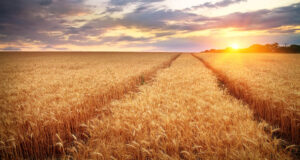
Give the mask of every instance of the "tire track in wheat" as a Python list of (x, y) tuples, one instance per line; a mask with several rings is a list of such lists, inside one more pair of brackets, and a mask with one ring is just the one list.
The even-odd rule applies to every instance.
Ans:
[[(294, 150), (294, 156), (299, 157), (300, 155), (299, 146), (292, 145), (295, 143), (299, 145), (299, 126), (293, 124), (292, 118), (296, 116), (286, 117), (279, 122), (274, 120), (274, 118), (280, 117), (283, 113), (282, 107), (275, 107), (281, 104), (275, 104), (271, 101), (264, 100), (255, 98), (248, 92), (245, 91), (250, 87), (245, 84), (239, 84), (237, 85), (235, 81), (231, 80), (228, 76), (221, 71), (215, 68), (210, 63), (205, 61), (204, 59), (199, 57), (194, 54), (191, 55), (202, 62), (206, 68), (210, 69), (216, 76), (219, 82), (219, 88), (227, 89), (229, 94), (238, 99), (249, 105), (249, 106), (254, 112), (255, 118), (259, 121), (264, 120), (269, 123), (275, 126), (279, 124), (280, 129), (280, 133), (275, 133), (279, 130), (276, 129), (276, 132), (270, 131), (269, 129), (265, 130), (268, 132), (272, 132), (272, 136), (278, 138), (283, 139), (287, 141), (282, 143), (282, 147), (288, 148), (292, 146), (297, 149)], [(276, 115), (273, 114), (276, 113)]]
[(80, 146), (76, 146), (71, 153), (69, 158), (86, 159), (290, 159), (284, 151), (277, 148), (277, 140), (271, 139), (271, 136), (263, 131), (264, 126), (268, 124), (254, 122), (252, 111), (240, 101), (229, 95), (218, 87), (218, 81), (214, 74), (201, 63), (190, 55), (186, 54), (181, 56), (173, 63), (171, 67), (164, 70), (159, 71), (152, 83), (140, 87), (140, 92), (130, 93), (122, 99), (114, 101), (105, 107), (113, 112), (108, 116), (93, 119), (87, 123), (91, 137), (87, 143)]
[[(180, 54), (175, 54), (172, 58), (165, 62), (156, 66), (140, 75), (132, 77), (116, 85), (116, 87), (112, 88), (108, 91), (99, 95), (86, 97), (85, 101), (79, 105), (74, 107), (74, 112), (65, 114), (63, 123), (55, 122), (57, 121), (51, 122), (44, 126), (31, 126), (27, 123), (21, 124), (20, 130), (34, 130), (38, 128), (40, 131), (39, 135), (35, 135), (34, 137), (24, 137), (21, 135), (12, 141), (13, 142), (12, 146), (0, 148), (0, 159), (14, 159), (18, 158), (41, 159), (48, 157), (59, 157), (67, 152), (65, 149), (74, 146), (74, 140), (78, 141), (80, 140), (84, 142), (88, 140), (89, 136), (86, 131), (86, 127), (85, 122), (92, 118), (96, 116), (101, 112), (106, 112), (106, 114), (110, 114), (108, 110), (102, 110), (101, 107), (109, 103), (113, 100), (122, 98), (126, 93), (138, 91), (138, 87), (150, 81), (155, 76), (156, 72), (162, 69), (169, 67), (174, 60), (179, 57)], [(78, 108), (80, 108), (80, 112), (78, 112)]]

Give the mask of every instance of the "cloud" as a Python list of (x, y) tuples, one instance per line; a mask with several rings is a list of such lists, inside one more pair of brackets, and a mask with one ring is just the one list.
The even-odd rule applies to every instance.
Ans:
[(1, 20), (5, 17), (11, 17), (27, 15), (36, 16), (41, 15), (45, 16), (45, 14), (55, 14), (56, 17), (60, 17), (66, 15), (72, 15), (80, 13), (86, 13), (90, 12), (86, 5), (83, 5), (84, 0), (61, 0), (57, 1), (49, 0), (25, 0), (27, 1), (21, 0), (2, 0), (4, 1), (0, 1), (0, 6)]
[(131, 44), (137, 42), (149, 43), (147, 42), (152, 38), (138, 37), (127, 36), (121, 35), (123, 36), (112, 37), (114, 36), (106, 37), (101, 38), (99, 42), (97, 43), (100, 44), (112, 43), (115, 44), (117, 42), (130, 42)]
[(300, 25), (300, 3), (298, 3), (286, 7), (282, 7), (271, 10), (262, 10), (250, 12), (242, 13), (239, 12), (220, 17), (216, 20), (206, 24), (210, 27), (216, 27), (220, 28), (229, 27), (234, 27), (239, 28), (244, 30), (265, 29), (270, 29), (282, 26), (291, 25)]
[(110, 7), (106, 7), (106, 10), (101, 14), (109, 13), (110, 14), (115, 12), (119, 12), (123, 11), (123, 7), (117, 6), (108, 6)]
[(139, 12), (140, 11), (148, 8), (152, 6), (151, 5), (152, 3), (161, 2), (165, 0), (109, 0), (108, 4), (105, 10), (100, 14), (111, 14), (116, 12), (120, 12), (124, 11), (124, 10), (128, 5), (133, 4), (138, 4), (137, 8), (136, 8), (135, 12)]
[(89, 7), (92, 7), (84, 4), (84, 0), (58, 0), (60, 1), (55, 1), (49, 4), (45, 10), (51, 13), (56, 15), (54, 16), (75, 16), (81, 14), (85, 14), (90, 13), (90, 10)]
[(149, 3), (147, 4), (151, 3), (165, 1), (163, 0), (110, 0), (109, 4), (110, 3), (112, 5), (119, 6), (123, 6), (127, 5), (131, 3), (136, 3), (140, 2), (145, 3)]
[[(112, 18), (108, 16), (103, 17), (91, 20), (82, 26), (77, 28), (73, 27), (69, 27), (66, 32), (67, 34), (87, 36), (88, 35), (100, 35), (111, 28), (121, 26), (128, 28), (132, 27), (139, 28), (146, 31), (151, 31), (152, 29), (163, 30), (161, 31), (172, 29), (178, 30), (186, 27), (190, 27), (192, 26), (184, 25), (182, 26), (179, 21), (191, 21), (195, 18), (199, 18), (200, 16), (190, 13), (183, 12), (178, 10), (157, 10), (150, 8), (145, 9), (137, 11), (137, 9), (133, 12), (125, 14), (122, 18)], [(167, 21), (178, 21), (179, 24), (175, 25), (169, 25)]]
[(205, 3), (200, 5), (194, 6), (193, 5), (192, 9), (207, 8), (215, 8), (226, 7), (230, 5), (242, 2), (246, 2), (248, 0), (222, 0), (222, 1), (214, 3), (208, 2)]
[(0, 50), (7, 51), (20, 51), (22, 49), (15, 47), (4, 47), (6, 48), (1, 48)]
[(156, 33), (155, 36), (158, 37), (163, 37), (173, 35), (177, 33), (174, 32), (159, 32), (161, 33)]
[(66, 22), (63, 18), (70, 16), (74, 16), (80, 13), (89, 13), (90, 11), (88, 7), (83, 5), (83, 0), (62, 0), (58, 1), (46, 0), (5, 0), (0, 2), (0, 42), (13, 42), (17, 40), (20, 41), (40, 41), (44, 43), (52, 43), (59, 42), (64, 38), (57, 35), (51, 35), (50, 32), (63, 32), (66, 28)]
[(170, 30), (177, 31), (175, 30), (184, 31), (194, 31), (210, 29), (219, 28), (236, 28), (242, 30), (259, 30), (270, 29), (279, 27), (287, 25), (300, 25), (300, 6), (300, 2), (289, 6), (277, 8), (270, 10), (261, 10), (243, 13), (239, 12), (233, 13), (225, 16), (215, 17), (208, 17), (186, 12), (181, 10), (156, 10), (152, 8), (143, 8), (143, 10), (134, 10), (136, 11), (124, 15), (122, 19), (116, 21), (119, 25), (126, 26), (131, 26), (143, 28), (154, 29), (159, 29), (167, 31)]
[(133, 4), (138, 4), (136, 11), (145, 9), (146, 8), (150, 7), (152, 3), (161, 2), (165, 0), (109, 0), (106, 8), (105, 11), (100, 14), (111, 14), (116, 12), (120, 12), (124, 11), (124, 10), (128, 5)]
[(122, 21), (124, 25), (133, 26), (152, 29), (154, 28), (161, 29), (166, 29), (171, 26), (173, 26), (168, 24), (168, 21), (177, 21), (179, 24), (181, 20), (186, 22), (190, 21), (194, 18), (198, 17), (198, 15), (191, 13), (184, 12), (179, 10), (157, 10), (149, 8), (150, 9), (137, 10), (134, 12), (126, 14), (122, 20)]
[[(300, 26), (300, 3), (284, 7), (277, 8), (270, 10), (261, 10), (243, 13), (238, 12), (223, 16), (217, 17), (210, 17), (196, 14), (183, 10), (160, 9), (150, 3), (158, 2), (162, 0), (154, 0), (150, 1), (142, 0), (135, 1), (131, 0), (118, 1), (114, 0), (108, 1), (113, 5), (109, 6), (104, 6), (107, 13), (121, 12), (123, 8), (130, 4), (137, 3), (138, 5), (130, 12), (123, 13), (119, 18), (114, 18), (108, 14), (97, 15), (98, 17), (90, 20), (86, 20), (78, 14), (88, 14), (96, 16), (91, 10), (91, 6), (86, 5), (83, 0), (6, 0), (0, 2), (0, 42), (10, 44), (19, 42), (32, 43), (45, 47), (39, 47), (43, 49), (66, 49), (64, 48), (55, 48), (56, 45), (70, 44), (80, 46), (99, 45), (111, 43), (116, 44), (119, 42), (129, 42), (133, 45), (141, 46), (141, 43), (162, 49), (169, 50), (176, 49), (176, 46), (182, 50), (189, 48), (194, 50), (199, 49), (199, 39), (191, 39), (192, 35), (187, 38), (171, 38), (180, 32), (191, 33), (194, 31), (225, 28), (235, 28), (238, 30), (267, 30), (271, 33), (288, 34), (292, 34), (298, 31), (295, 27), (284, 31), (279, 28), (287, 25), (296, 26)], [(131, 35), (120, 35), (104, 37), (105, 33), (113, 28), (134, 28), (142, 31), (151, 33), (152, 37), (148, 38)], [(219, 2), (202, 4), (208, 7), (222, 7), (236, 3), (242, 2), (244, 0), (224, 0)], [(200, 41), (203, 45), (205, 41)]]
[(139, 38), (128, 36), (122, 36), (118, 38), (117, 41), (127, 41), (131, 42), (136, 41), (144, 42), (148, 40), (149, 40), (149, 38), (139, 37)]
[(39, 4), (42, 5), (50, 5), (52, 2), (52, 0), (41, 0)]
[(148, 5), (142, 5), (138, 6), (135, 10), (134, 13), (140, 13), (150, 8), (150, 6)]
[(40, 48), (43, 50), (56, 50), (63, 51), (68, 50), (68, 48), (56, 47), (51, 45), (47, 45)]

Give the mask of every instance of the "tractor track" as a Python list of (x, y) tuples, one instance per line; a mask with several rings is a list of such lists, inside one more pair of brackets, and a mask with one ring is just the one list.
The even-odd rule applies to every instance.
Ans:
[[(152, 69), (137, 76), (131, 77), (125, 81), (118, 84), (113, 88), (109, 91), (103, 94), (91, 97), (87, 97), (85, 101), (77, 107), (84, 108), (83, 112), (74, 113), (65, 115), (67, 120), (62, 123), (58, 123), (54, 122), (46, 126), (42, 126), (43, 128), (40, 134), (35, 136), (34, 138), (22, 138), (19, 143), (16, 143), (14, 147), (0, 148), (0, 159), (13, 159), (21, 157), (25, 159), (41, 159), (59, 157), (67, 153), (64, 149), (70, 147), (74, 146), (73, 139), (74, 139), (73, 134), (78, 138), (76, 139), (86, 143), (89, 139), (89, 135), (86, 130), (87, 130), (85, 123), (89, 120), (106, 111), (105, 115), (110, 113), (106, 110), (101, 110), (102, 107), (110, 103), (111, 101), (121, 99), (125, 95), (130, 92), (138, 92), (138, 87), (147, 83), (151, 81), (155, 77), (157, 72), (160, 70), (170, 67), (173, 61), (174, 61), (182, 54), (176, 54), (169, 60), (157, 66), (152, 68)], [(63, 148), (57, 146), (56, 139), (58, 139), (62, 141)], [(23, 123), (22, 128), (26, 128), (26, 130), (32, 130), (35, 128), (28, 128), (28, 125), (24, 124)], [(96, 100), (100, 98), (106, 99), (100, 102)], [(72, 132), (70, 133), (65, 133), (66, 128)], [(119, 89), (119, 85), (123, 85), (123, 89)], [(45, 137), (47, 137), (47, 142), (45, 142)]]
[[(272, 102), (264, 100), (254, 98), (252, 94), (245, 91), (245, 88), (249, 88), (245, 83), (243, 88), (233, 84), (235, 83), (226, 75), (221, 71), (220, 71), (212, 66), (207, 62), (203, 59), (199, 57), (192, 53), (191, 55), (195, 58), (202, 62), (206, 68), (210, 70), (214, 73), (218, 80), (219, 86), (222, 90), (226, 89), (228, 93), (229, 94), (237, 99), (242, 101), (243, 103), (248, 105), (252, 110), (254, 114), (254, 118), (259, 122), (263, 120), (274, 126), (275, 126), (279, 125), (281, 128), (281, 124), (275, 123), (271, 120), (266, 118), (265, 114), (260, 114), (263, 113), (258, 111), (262, 109), (263, 109), (265, 113), (267, 110), (266, 108), (270, 108), (273, 106)], [(297, 140), (297, 135), (292, 136), (292, 134), (290, 130), (286, 130), (282, 131), (282, 130), (279, 132), (271, 133), (270, 129), (268, 129), (264, 130), (268, 133), (272, 134), (273, 139), (275, 136), (278, 140), (279, 138), (285, 141), (281, 144), (281, 147), (285, 148), (291, 145), (296, 144), (298, 145), (296, 150), (292, 152), (292, 157), (293, 155), (294, 159), (298, 159), (300, 157), (299, 136)], [(266, 106), (268, 107), (263, 107)]]

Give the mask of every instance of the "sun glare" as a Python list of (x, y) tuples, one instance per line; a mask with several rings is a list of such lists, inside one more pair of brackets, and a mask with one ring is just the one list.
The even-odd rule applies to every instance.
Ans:
[(236, 50), (239, 49), (239, 45), (236, 43), (234, 43), (230, 45), (230, 47)]

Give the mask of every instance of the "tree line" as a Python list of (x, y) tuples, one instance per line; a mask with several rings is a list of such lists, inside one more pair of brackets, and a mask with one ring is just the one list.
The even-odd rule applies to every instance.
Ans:
[(267, 44), (263, 45), (259, 44), (254, 44), (247, 48), (239, 49), (234, 49), (230, 47), (228, 47), (225, 49), (213, 49), (202, 51), (205, 53), (224, 53), (229, 52), (248, 53), (293, 53), (300, 54), (300, 45), (293, 44), (288, 46), (279, 46), (279, 44), (278, 43), (274, 43), (272, 44)]

